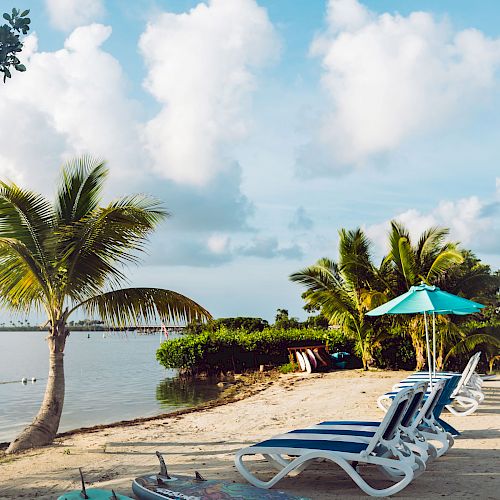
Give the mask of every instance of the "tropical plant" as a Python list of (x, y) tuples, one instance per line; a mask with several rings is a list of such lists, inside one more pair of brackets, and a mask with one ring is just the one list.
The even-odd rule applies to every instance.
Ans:
[[(423, 282), (430, 284), (439, 284), (447, 289), (444, 279), (452, 268), (457, 268), (464, 260), (463, 255), (457, 248), (456, 244), (446, 241), (449, 232), (447, 228), (432, 227), (423, 232), (416, 243), (412, 242), (408, 229), (402, 224), (396, 221), (392, 221), (389, 236), (390, 253), (383, 259), (384, 266), (389, 267), (391, 278), (385, 281), (391, 284), (388, 298), (395, 297), (405, 292), (413, 285)], [(415, 350), (417, 371), (422, 369), (425, 364), (425, 345), (422, 334), (423, 328), (422, 318), (417, 316), (409, 318), (400, 316), (393, 321), (406, 324)]]
[(98, 316), (108, 324), (114, 326), (134, 325), (138, 319), (148, 321), (158, 316), (164, 321), (189, 320), (197, 317), (209, 318), (210, 314), (194, 301), (174, 291), (155, 288), (119, 288), (126, 282), (125, 265), (137, 262), (148, 236), (168, 214), (157, 201), (146, 196), (136, 195), (120, 198), (104, 206), (100, 206), (102, 188), (108, 172), (104, 163), (85, 156), (65, 164), (54, 204), (41, 195), (11, 183), (0, 182), (0, 304), (16, 313), (45, 310), (49, 333), (47, 339), (50, 357), (48, 381), (44, 398), (38, 414), (33, 421), (9, 446), (8, 452), (16, 452), (27, 448), (51, 443), (57, 432), (64, 402), (65, 384), (63, 359), (65, 346), (69, 334), (68, 317), (78, 309), (91, 317)]
[(354, 340), (357, 354), (361, 357), (364, 369), (367, 369), (372, 360), (372, 351), (387, 335), (383, 329), (373, 329), (373, 323), (364, 317), (367, 311), (386, 300), (384, 278), (383, 273), (372, 264), (370, 253), (370, 243), (361, 229), (348, 231), (342, 228), (339, 232), (339, 259), (337, 263), (327, 258), (321, 258), (315, 264), (292, 274), (289, 279), (306, 287), (306, 291), (302, 295), (308, 310), (319, 309), (322, 316), (326, 317), (331, 325), (337, 325), (346, 336)]
[(0, 26), (0, 72), (4, 73), (3, 80), (5, 84), (7, 78), (11, 78), (11, 73), (10, 68), (12, 67), (21, 72), (27, 71), (25, 67), (16, 55), (22, 51), (23, 45), (19, 38), (21, 33), (26, 35), (29, 30), (29, 26), (31, 21), (28, 15), (30, 11), (26, 10), (21, 13), (18, 9), (13, 8), (11, 14), (4, 13), (3, 18), (9, 23)]
[(261, 365), (279, 366), (289, 361), (288, 347), (294, 347), (324, 344), (331, 352), (340, 351), (353, 352), (353, 343), (337, 330), (328, 331), (313, 329), (283, 329), (272, 327), (267, 328), (262, 331), (231, 330), (223, 327), (217, 330), (207, 330), (197, 335), (187, 335), (177, 338), (164, 341), (157, 351), (157, 360), (166, 368), (176, 368), (189, 375), (210, 374), (217, 374), (221, 372), (241, 372), (247, 370), (258, 370)]

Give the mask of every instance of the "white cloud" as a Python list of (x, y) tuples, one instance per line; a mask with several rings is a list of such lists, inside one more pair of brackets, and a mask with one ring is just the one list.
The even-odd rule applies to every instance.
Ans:
[[(433, 209), (426, 213), (414, 209), (410, 209), (397, 215), (393, 219), (403, 223), (409, 231), (411, 237), (414, 241), (426, 230), (432, 226), (446, 227), (450, 229), (450, 240), (460, 242), (466, 248), (487, 253), (496, 253), (500, 244), (500, 225), (498, 221), (498, 214), (499, 210), (498, 203), (489, 203), (475, 196), (452, 201), (443, 200)], [(390, 220), (371, 225), (365, 228), (367, 235), (374, 242), (380, 253), (386, 253), (388, 249), (388, 233), (390, 229)]]
[(410, 137), (434, 130), (459, 114), (478, 104), (497, 83), (497, 72), (500, 62), (500, 39), (490, 39), (474, 28), (456, 32), (446, 21), (438, 21), (430, 13), (414, 12), (407, 16), (385, 13), (378, 16), (355, 0), (330, 0), (328, 6), (327, 29), (312, 42), (311, 53), (321, 59), (323, 69), (322, 84), (330, 100), (329, 108), (325, 113), (316, 139), (317, 149), (326, 149), (330, 157), (330, 165), (359, 165), (375, 155), (392, 151)]
[(46, 0), (46, 6), (52, 25), (58, 29), (65, 31), (69, 31), (74, 28), (101, 18), (105, 12), (103, 0)]
[(111, 34), (111, 28), (97, 23), (75, 29), (66, 40), (64, 48), (53, 52), (38, 52), (35, 35), (31, 35), (27, 44), (27, 71), (11, 85), (5, 85), (0, 102), (0, 125), (2, 132), (0, 139), (0, 174), (7, 175), (14, 169), (16, 181), (25, 180), (39, 189), (39, 185), (47, 186), (47, 180), (50, 176), (50, 167), (58, 169), (62, 158), (86, 152), (105, 158), (113, 165), (115, 174), (123, 174), (137, 165), (137, 161), (141, 156), (135, 117), (135, 104), (127, 98), (126, 78), (118, 61), (108, 53), (102, 50), (101, 45)]
[(229, 247), (230, 242), (230, 238), (226, 235), (218, 234), (213, 234), (208, 238), (207, 242), (207, 246), (209, 250), (213, 253), (218, 254), (222, 254), (227, 252)]
[(140, 39), (140, 49), (146, 61), (148, 72), (144, 85), (162, 105), (161, 111), (144, 128), (144, 141), (154, 160), (155, 169), (163, 176), (178, 182), (204, 186), (216, 173), (227, 168), (229, 161), (226, 147), (247, 133), (247, 100), (256, 86), (255, 71), (276, 55), (279, 47), (273, 26), (269, 20), (266, 11), (253, 0), (211, 0), (206, 4), (202, 2), (185, 14), (163, 13), (150, 22)]

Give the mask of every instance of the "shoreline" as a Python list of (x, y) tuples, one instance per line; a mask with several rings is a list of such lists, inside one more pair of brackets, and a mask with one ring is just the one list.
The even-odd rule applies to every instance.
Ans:
[[(221, 404), (199, 411), (194, 410), (178, 415), (154, 418), (128, 425), (107, 426), (87, 432), (75, 432), (57, 438), (54, 444), (0, 460), (0, 499), (22, 498), (27, 499), (37, 498), (49, 500), (79, 486), (78, 468), (82, 467), (89, 486), (110, 489), (132, 497), (131, 482), (136, 477), (157, 471), (158, 465), (155, 450), (162, 452), (172, 473), (192, 475), (196, 469), (206, 478), (245, 483), (234, 467), (234, 454), (237, 450), (278, 434), (329, 419), (360, 420), (382, 419), (383, 414), (376, 406), (376, 398), (405, 376), (407, 372), (384, 371), (368, 372), (352, 370), (318, 374), (287, 374), (255, 386), (259, 390), (230, 404)], [(484, 383), (486, 399), (475, 414), (467, 417), (456, 417), (446, 413), (445, 420), (463, 432), (447, 455), (430, 463), (427, 470), (396, 497), (401, 498), (438, 498), (442, 497), (496, 499), (500, 467), (496, 453), (500, 446), (498, 419), (500, 412), (500, 380)], [(285, 478), (275, 488), (314, 500), (353, 498), (367, 498), (340, 468), (330, 463), (325, 462), (313, 465), (297, 477)], [(381, 481), (370, 468), (368, 479)]]
[[(55, 439), (67, 437), (79, 434), (89, 434), (110, 428), (122, 428), (130, 427), (157, 420), (172, 418), (196, 412), (201, 412), (236, 402), (252, 396), (266, 389), (272, 381), (277, 378), (275, 372), (265, 372), (261, 374), (256, 372), (256, 376), (263, 380), (254, 380), (248, 375), (239, 375), (235, 378), (234, 382), (228, 383), (228, 387), (215, 399), (194, 406), (146, 417), (138, 417), (133, 419), (117, 421), (105, 424), (98, 424), (86, 427), (80, 427), (66, 431), (57, 434)], [(4, 452), (10, 444), (10, 442), (0, 442), (0, 460), (5, 456)], [(25, 451), (37, 450), (37, 448)], [(233, 391), (237, 394), (232, 395)]]

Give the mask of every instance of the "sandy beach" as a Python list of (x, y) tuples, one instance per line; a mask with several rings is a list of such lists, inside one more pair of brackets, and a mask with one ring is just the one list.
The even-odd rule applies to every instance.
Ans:
[[(273, 435), (328, 419), (353, 418), (380, 419), (383, 414), (376, 406), (376, 398), (405, 376), (406, 372), (375, 372), (345, 371), (320, 375), (284, 375), (256, 394), (236, 402), (201, 411), (143, 422), (136, 425), (112, 427), (58, 438), (53, 446), (23, 454), (13, 459), (0, 459), (0, 498), (34, 498), (53, 499), (63, 492), (77, 487), (77, 468), (82, 467), (89, 483), (96, 487), (112, 488), (132, 497), (131, 482), (134, 477), (157, 469), (156, 449), (163, 453), (172, 472), (190, 474), (198, 469), (205, 477), (244, 482), (233, 466), (234, 451)], [(436, 498), (440, 497), (497, 499), (500, 480), (500, 462), (497, 457), (500, 446), (500, 380), (485, 383), (486, 400), (475, 414), (461, 418), (445, 413), (445, 420), (463, 432), (449, 453), (431, 464), (426, 472), (407, 487), (397, 498)], [(312, 466), (296, 478), (284, 478), (276, 488), (315, 499), (365, 497), (345, 473), (334, 464), (322, 463)]]

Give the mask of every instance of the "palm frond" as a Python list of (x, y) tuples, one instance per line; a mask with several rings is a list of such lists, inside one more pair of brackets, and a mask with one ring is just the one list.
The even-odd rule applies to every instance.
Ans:
[(121, 268), (124, 264), (137, 262), (139, 253), (143, 251), (145, 242), (160, 221), (168, 215), (162, 208), (158, 201), (148, 197), (136, 195), (120, 199), (103, 208), (98, 208), (86, 216), (70, 225), (60, 228), (60, 254), (67, 272), (61, 278), (66, 282), (66, 291), (74, 300), (80, 300), (91, 295), (101, 292), (106, 282), (115, 288), (124, 282), (125, 276)]
[(8, 184), (0, 180), (0, 237), (17, 240), (23, 244), (37, 262), (47, 280), (49, 276), (49, 260), (47, 256), (46, 249), (53, 226), (53, 210), (51, 204), (43, 196), (28, 190), (22, 189), (13, 183)]
[(360, 228), (348, 231), (344, 229), (339, 230), (339, 266), (342, 274), (345, 280), (352, 284), (357, 288), (368, 287), (374, 275), (373, 266), (371, 262), (370, 248), (371, 242)]
[(451, 267), (455, 265), (463, 262), (463, 258), (460, 252), (454, 249), (450, 249), (440, 253), (436, 257), (431, 266), (427, 274), (427, 281), (431, 282), (435, 278), (437, 277), (446, 271)]
[(6, 307), (12, 310), (29, 312), (33, 308), (38, 308), (40, 302), (49, 295), (47, 284), (44, 280), (43, 274), (39, 266), (25, 245), (18, 240), (7, 238), (0, 238), (0, 301)]
[(338, 266), (335, 262), (327, 258), (321, 258), (313, 265), (305, 268), (290, 275), (289, 279), (294, 282), (299, 283), (310, 290), (328, 290), (332, 285), (336, 287), (341, 279)]
[(449, 350), (445, 358), (445, 364), (449, 357), (458, 354), (464, 354), (469, 352), (481, 344), (487, 344), (492, 346), (497, 349), (500, 349), (500, 338), (496, 336), (490, 334), (480, 333), (469, 335), (459, 342)]
[(434, 260), (436, 253), (439, 253), (440, 248), (449, 232), (448, 228), (441, 228), (434, 225), (422, 233), (417, 244), (415, 251), (417, 260), (420, 266), (424, 265), (426, 260)]
[(63, 168), (55, 203), (55, 208), (58, 224), (62, 224), (66, 225), (79, 220), (84, 217), (97, 208), (99, 203), (104, 181), (109, 173), (104, 161), (92, 158), (91, 156), (83, 156), (67, 162)]
[(405, 279), (407, 287), (415, 284), (418, 277), (416, 270), (416, 265), (414, 253), (409, 241), (406, 237), (401, 237), (398, 244), (399, 250), (399, 254), (401, 267), (401, 271)]
[(77, 309), (81, 308), (91, 317), (98, 316), (109, 325), (120, 327), (128, 325), (134, 325), (140, 322), (149, 322), (154, 321), (158, 318), (165, 322), (187, 322), (197, 319), (206, 320), (211, 319), (210, 313), (204, 308), (191, 299), (179, 293), (168, 290), (153, 288), (127, 288), (103, 293), (86, 300), (69, 311), (68, 315)]
[(389, 247), (390, 251), (388, 257), (393, 263), (396, 271), (404, 281), (404, 273), (402, 259), (400, 253), (400, 242), (402, 238), (410, 243), (409, 233), (405, 227), (400, 223), (394, 220), (391, 223), (391, 229), (389, 233)]

